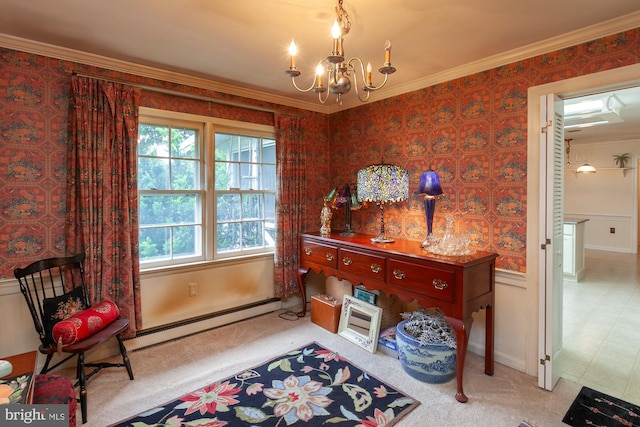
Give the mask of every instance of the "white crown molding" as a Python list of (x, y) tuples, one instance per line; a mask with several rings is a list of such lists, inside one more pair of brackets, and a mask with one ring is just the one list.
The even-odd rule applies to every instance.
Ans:
[(0, 47), (16, 50), (107, 69), (111, 70), (159, 80), (223, 93), (296, 108), (323, 113), (327, 114), (327, 107), (306, 101), (302, 101), (291, 98), (219, 82), (212, 80), (124, 61), (44, 43), (38, 42), (0, 33)]
[[(69, 61), (145, 77), (224, 93), (325, 114), (329, 114), (363, 105), (355, 98), (345, 100), (342, 106), (334, 105), (329, 106), (223, 83), (212, 80), (169, 71), (48, 44), (33, 41), (0, 33), (0, 46), (7, 48)], [(600, 23), (537, 43), (532, 44), (428, 76), (403, 84), (397, 84), (370, 94), (370, 102), (382, 100), (508, 64), (617, 33), (640, 27), (640, 12), (635, 12), (625, 16)]]
[[(544, 54), (601, 38), (607, 36), (640, 27), (640, 12), (635, 12), (612, 20), (606, 21), (540, 42), (528, 45), (489, 57), (438, 73), (434, 74), (400, 85), (393, 85), (371, 94), (370, 101), (385, 99), (470, 75)], [(355, 99), (350, 99), (343, 103), (342, 109), (352, 108), (361, 104)], [(335, 108), (331, 113), (339, 111)]]

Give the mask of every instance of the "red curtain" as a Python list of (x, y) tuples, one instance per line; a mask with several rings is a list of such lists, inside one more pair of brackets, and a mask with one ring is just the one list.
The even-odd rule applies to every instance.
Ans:
[(297, 275), (299, 267), (299, 237), (302, 225), (304, 209), (304, 196), (306, 192), (305, 171), (305, 153), (304, 118), (276, 114), (275, 121), (277, 157), (277, 184), (276, 207), (277, 234), (274, 263), (274, 293), (276, 297), (286, 297), (298, 291)]
[(71, 92), (69, 104), (69, 125), (67, 158), (66, 237), (66, 253), (71, 254), (84, 252), (86, 256), (85, 267), (91, 301), (96, 302), (107, 298), (118, 304), (122, 316), (130, 319), (129, 329), (122, 336), (132, 337), (141, 326), (138, 238), (137, 153), (139, 90), (120, 84), (73, 75), (71, 82)]

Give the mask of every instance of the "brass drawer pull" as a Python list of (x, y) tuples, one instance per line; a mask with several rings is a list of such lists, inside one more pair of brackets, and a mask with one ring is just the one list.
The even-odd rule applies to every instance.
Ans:
[(352, 259), (348, 257), (343, 257), (343, 259), (342, 260), (344, 265), (348, 266), (352, 264)]
[(370, 267), (372, 272), (377, 273), (379, 273), (382, 269), (382, 267), (378, 264), (373, 263)]
[(310, 248), (306, 247), (305, 246), (304, 251), (306, 255), (311, 255), (312, 251)]
[(433, 286), (438, 290), (444, 290), (448, 285), (449, 284), (445, 281), (440, 279), (434, 279), (432, 282)]
[(396, 269), (397, 270), (393, 270), (393, 274), (396, 279), (401, 280), (405, 278), (406, 276), (404, 272)]
[(334, 258), (333, 254), (329, 253), (327, 253), (326, 256), (325, 256), (328, 261), (333, 261), (334, 259)]

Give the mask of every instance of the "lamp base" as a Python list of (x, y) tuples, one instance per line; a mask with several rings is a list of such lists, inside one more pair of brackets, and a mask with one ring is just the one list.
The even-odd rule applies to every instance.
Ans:
[(433, 234), (429, 234), (421, 244), (421, 247), (425, 248), (433, 246), (437, 244), (437, 239)]
[(351, 227), (350, 224), (347, 224), (344, 229), (340, 234), (342, 236), (352, 236), (356, 235), (356, 234)]
[(393, 238), (390, 238), (386, 236), (383, 234), (379, 234), (379, 235), (375, 237), (370, 239), (371, 242), (376, 243), (391, 243), (395, 241)]

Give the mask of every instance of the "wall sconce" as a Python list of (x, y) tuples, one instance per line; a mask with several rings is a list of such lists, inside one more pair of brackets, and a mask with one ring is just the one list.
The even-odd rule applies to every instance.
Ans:
[(432, 245), (434, 242), (432, 231), (432, 227), (435, 209), (436, 201), (438, 197), (444, 194), (441, 187), (439, 176), (434, 170), (430, 169), (424, 172), (421, 177), (419, 187), (415, 194), (424, 194), (424, 202), (427, 230), (427, 236), (420, 246), (425, 247)]
[(384, 204), (398, 202), (408, 199), (408, 172), (403, 168), (398, 166), (386, 164), (379, 164), (366, 167), (360, 170), (357, 175), (357, 191), (358, 199), (363, 202), (375, 202), (380, 208), (380, 230), (378, 235), (370, 240), (375, 243), (389, 243), (395, 241), (385, 235), (384, 218)]

